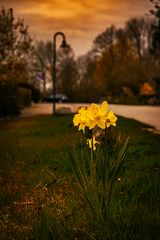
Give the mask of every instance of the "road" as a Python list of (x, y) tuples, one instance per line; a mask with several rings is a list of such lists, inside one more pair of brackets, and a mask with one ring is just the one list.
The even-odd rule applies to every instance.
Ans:
[[(114, 113), (128, 118), (134, 119), (147, 124), (153, 127), (158, 131), (156, 132), (160, 132), (160, 106), (140, 106), (122, 105), (110, 104), (109, 107), (110, 110), (113, 110)], [(48, 114), (52, 114), (52, 104), (46, 103), (37, 103), (39, 104), (34, 104), (30, 107), (23, 110), (21, 116), (22, 117), (27, 117), (39, 115)], [(80, 106), (85, 106), (89, 105), (84, 103), (85, 104), (72, 103), (74, 104), (66, 103), (57, 103), (56, 106), (57, 111), (64, 108), (69, 109), (70, 109), (71, 112), (75, 113)]]

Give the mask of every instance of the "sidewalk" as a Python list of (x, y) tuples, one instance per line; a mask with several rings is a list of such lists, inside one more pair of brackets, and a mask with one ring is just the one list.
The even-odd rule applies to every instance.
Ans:
[[(157, 132), (160, 132), (160, 106), (142, 106), (122, 105), (110, 104), (109, 107), (115, 114), (123, 116), (129, 118), (137, 120), (141, 122), (149, 125), (157, 130)], [(41, 115), (52, 114), (52, 104), (48, 103), (37, 103), (39, 104), (34, 104), (30, 107), (23, 110), (21, 116), (22, 117), (30, 117), (38, 115)], [(57, 109), (62, 108), (70, 108), (71, 112), (75, 113), (80, 106), (86, 106), (89, 105), (85, 103), (79, 104), (80, 103), (76, 103), (70, 104), (72, 103), (57, 103), (56, 106)]]

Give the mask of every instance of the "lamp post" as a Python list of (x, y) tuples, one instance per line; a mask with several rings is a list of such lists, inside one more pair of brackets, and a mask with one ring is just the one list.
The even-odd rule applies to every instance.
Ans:
[(56, 113), (56, 57), (57, 59), (56, 52), (56, 39), (59, 34), (62, 38), (62, 44), (59, 46), (62, 48), (67, 48), (68, 46), (66, 42), (66, 38), (63, 32), (56, 32), (53, 37), (53, 58), (52, 73), (53, 89), (53, 115), (57, 114)]

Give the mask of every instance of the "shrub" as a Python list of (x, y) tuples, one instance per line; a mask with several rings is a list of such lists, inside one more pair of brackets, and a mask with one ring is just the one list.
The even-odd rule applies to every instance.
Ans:
[(22, 88), (27, 89), (31, 91), (31, 100), (36, 103), (40, 100), (41, 97), (40, 90), (36, 88), (31, 84), (26, 82), (19, 82), (18, 85), (21, 89)]
[(41, 98), (41, 95), (40, 90), (34, 87), (33, 86), (31, 90), (32, 92), (32, 101), (36, 103), (38, 103)]
[(29, 106), (31, 103), (32, 98), (32, 94), (30, 90), (25, 88), (19, 87), (18, 90), (18, 98), (20, 107)]
[(17, 84), (13, 83), (12, 83), (9, 81), (0, 81), (0, 117), (13, 116), (15, 116), (19, 114), (20, 113), (20, 109), (18, 97), (18, 91)]

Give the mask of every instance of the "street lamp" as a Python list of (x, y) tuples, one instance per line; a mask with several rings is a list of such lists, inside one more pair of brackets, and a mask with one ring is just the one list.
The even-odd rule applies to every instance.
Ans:
[(53, 37), (53, 58), (52, 73), (53, 89), (53, 113), (55, 116), (56, 112), (56, 38), (58, 35), (62, 36), (62, 44), (59, 46), (62, 48), (67, 48), (68, 46), (66, 42), (66, 38), (63, 32), (56, 32)]

